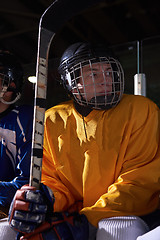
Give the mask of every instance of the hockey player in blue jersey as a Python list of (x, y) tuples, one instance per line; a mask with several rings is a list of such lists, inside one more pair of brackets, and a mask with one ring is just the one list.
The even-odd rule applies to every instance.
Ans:
[(10, 53), (6, 51), (0, 51), (0, 218), (7, 216), (9, 206), (16, 191), (18, 189), (25, 184), (28, 183), (29, 178), (30, 166), (31, 144), (32, 133), (33, 107), (28, 105), (16, 106), (16, 101), (20, 98), (22, 90), (24, 80), (23, 79), (23, 70), (21, 65), (18, 61), (15, 56)]

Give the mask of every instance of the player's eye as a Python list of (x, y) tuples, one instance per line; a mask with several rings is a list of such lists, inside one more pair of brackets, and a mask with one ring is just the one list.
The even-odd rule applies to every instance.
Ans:
[(112, 72), (108, 71), (105, 71), (105, 75), (108, 76), (112, 76)]

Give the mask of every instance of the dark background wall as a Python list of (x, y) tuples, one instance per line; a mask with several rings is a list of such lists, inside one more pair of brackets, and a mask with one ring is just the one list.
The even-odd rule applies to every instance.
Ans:
[[(160, 107), (160, 99), (159, 95), (160, 89), (160, 79), (159, 75), (160, 63), (160, 11), (159, 0), (152, 0), (152, 3), (148, 0), (106, 0), (98, 2), (90, 8), (88, 8), (69, 20), (56, 34), (51, 45), (49, 56), (48, 83), (47, 108), (57, 103), (66, 99), (65, 93), (57, 81), (58, 76), (56, 68), (60, 57), (65, 48), (72, 43), (78, 41), (83, 41), (102, 42), (113, 47), (121, 62), (125, 72), (125, 93), (133, 93), (133, 82), (134, 76), (137, 72), (137, 46), (140, 46), (140, 62), (139, 69), (146, 74), (147, 84), (147, 96), (157, 103)], [(33, 104), (34, 86), (27, 79), (29, 75), (35, 75), (36, 69), (36, 64), (38, 40), (38, 29), (40, 17), (45, 10), (53, 1), (51, 0), (1, 0), (0, 17), (0, 49), (8, 50), (14, 53), (19, 59), (24, 67), (25, 79), (25, 84), (22, 97), (19, 103), (29, 103)], [(70, 5), (77, 2), (71, 0)]]

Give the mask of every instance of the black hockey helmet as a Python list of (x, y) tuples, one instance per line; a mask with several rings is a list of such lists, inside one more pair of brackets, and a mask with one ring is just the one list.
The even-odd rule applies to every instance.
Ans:
[[(79, 42), (72, 45), (66, 49), (61, 58), (60, 63), (58, 70), (61, 76), (61, 80), (64, 86), (77, 103), (83, 106), (86, 106), (97, 109), (108, 109), (112, 107), (117, 105), (121, 99), (124, 89), (124, 75), (123, 70), (121, 65), (114, 55), (110, 48), (107, 48), (103, 45), (93, 45), (89, 43)], [(94, 78), (93, 67), (95, 63), (102, 64), (101, 70), (105, 64), (110, 66), (110, 70), (103, 70), (103, 78), (101, 84), (105, 84), (105, 93), (101, 94), (98, 91), (98, 83), (96, 83), (96, 79)], [(92, 80), (92, 86), (94, 86), (94, 96), (89, 101), (87, 98), (87, 94), (88, 94), (85, 90), (87, 83), (83, 74), (83, 66), (90, 66), (90, 73)], [(112, 90), (108, 91), (107, 81), (105, 75), (110, 74), (112, 77)], [(78, 84), (81, 77), (83, 84), (83, 91), (79, 91)]]
[[(22, 91), (22, 87), (24, 82), (23, 73), (23, 69), (21, 65), (15, 56), (11, 53), (7, 51), (4, 51), (0, 50), (0, 77), (2, 80), (2, 89), (3, 93), (1, 93), (0, 99), (3, 103), (3, 96), (4, 92), (8, 91), (12, 91), (14, 94), (13, 93), (13, 98), (14, 98), (12, 102), (4, 102), (10, 104), (16, 102), (20, 97)], [(16, 89), (11, 87), (9, 87), (11, 82), (14, 82), (16, 86)]]

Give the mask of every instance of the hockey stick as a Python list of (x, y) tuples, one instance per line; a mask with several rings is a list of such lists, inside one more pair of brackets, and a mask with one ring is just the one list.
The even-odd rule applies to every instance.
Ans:
[(30, 180), (29, 185), (37, 188), (38, 190), (40, 185), (41, 179), (41, 172), (43, 153), (43, 143), (44, 123), (44, 119), (46, 107), (47, 84), (48, 62), (48, 57), (49, 53), (50, 45), (56, 33), (64, 23), (68, 20), (73, 16), (79, 13), (83, 10), (87, 8), (100, 1), (101, 0), (81, 0), (77, 1), (73, 0), (55, 0), (46, 10), (41, 17), (39, 25), (38, 46), (37, 58), (36, 75), (37, 81), (35, 85), (34, 111), (33, 125), (32, 144), (31, 164), (30, 171)]

